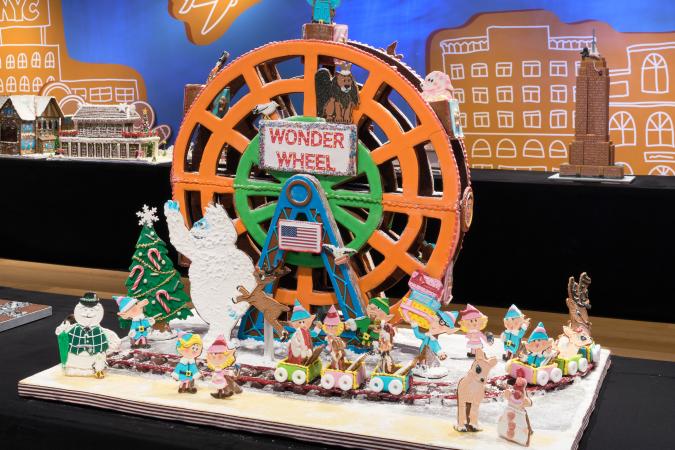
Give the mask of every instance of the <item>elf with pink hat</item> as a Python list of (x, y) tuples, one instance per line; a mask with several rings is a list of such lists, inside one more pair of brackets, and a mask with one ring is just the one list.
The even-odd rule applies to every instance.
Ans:
[(487, 325), (488, 321), (488, 317), (486, 316), (476, 308), (470, 304), (467, 304), (467, 306), (464, 310), (460, 311), (461, 318), (459, 322), (461, 331), (465, 333), (467, 339), (468, 357), (475, 357), (476, 350), (479, 348), (483, 349), (483, 341), (487, 344), (493, 344), (494, 338), (491, 333), (484, 334), (482, 331)]
[(322, 329), (326, 335), (326, 340), (331, 357), (330, 364), (330, 368), (336, 370), (345, 370), (348, 365), (345, 352), (346, 344), (339, 336), (343, 333), (345, 325), (340, 319), (339, 315), (334, 305), (331, 306), (323, 321)]
[(221, 333), (207, 350), (207, 366), (212, 370), (211, 383), (218, 391), (210, 395), (218, 399), (228, 398), (234, 394), (241, 394), (242, 390), (235, 380), (236, 373), (230, 368), (236, 363), (236, 349), (230, 349), (223, 335)]
[(288, 324), (296, 330), (290, 339), (288, 345), (288, 352), (287, 363), (302, 365), (308, 358), (312, 356), (314, 346), (312, 339), (318, 336), (321, 329), (318, 323), (310, 332), (310, 329), (317, 315), (311, 315), (296, 298), (294, 305), (291, 318)]
[(144, 307), (148, 305), (148, 299), (139, 300), (135, 298), (126, 296), (112, 296), (113, 300), (117, 303), (119, 309), (118, 316), (122, 319), (131, 321), (129, 336), (131, 344), (131, 348), (149, 348), (147, 341), (148, 334), (155, 322), (155, 318), (146, 318), (144, 314)]
[(549, 338), (542, 322), (539, 322), (528, 339), (527, 343), (524, 344), (527, 354), (522, 356), (521, 360), (534, 367), (540, 367), (546, 364), (555, 356), (554, 343), (553, 339)]

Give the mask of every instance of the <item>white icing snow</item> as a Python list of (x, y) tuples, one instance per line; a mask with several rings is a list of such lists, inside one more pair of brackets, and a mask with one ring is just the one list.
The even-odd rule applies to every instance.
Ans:
[[(576, 436), (595, 394), (603, 369), (608, 362), (609, 351), (603, 348), (598, 366), (587, 376), (575, 378), (573, 383), (563, 388), (550, 392), (539, 391), (530, 394), (534, 405), (527, 409), (534, 432), (545, 430), (558, 432), (566, 436), (559, 448), (567, 448)], [(290, 391), (274, 392), (269, 385), (264, 390), (273, 395), (301, 398), (309, 402), (352, 402), (357, 408), (371, 410), (373, 417), (385, 417), (388, 411), (397, 408), (416, 415), (447, 415), (449, 428), (456, 422), (456, 400), (443, 400), (437, 396), (430, 399), (416, 400), (413, 406), (401, 403), (375, 402), (360, 398), (344, 399), (340, 397), (323, 397), (313, 393), (301, 396)], [(449, 358), (439, 364), (448, 369), (448, 375), (442, 379), (429, 381), (457, 383), (470, 367), (473, 360), (466, 357), (466, 338), (462, 335), (443, 335), (438, 338)], [(237, 363), (244, 364), (266, 366), (271, 364), (262, 357), (263, 342), (252, 339), (243, 340), (231, 339), (230, 345), (237, 348)], [(410, 329), (400, 328), (395, 337), (395, 347), (392, 353), (396, 362), (405, 364), (417, 354), (418, 342)], [(487, 399), (481, 404), (479, 424), (495, 427), (507, 404), (502, 397)], [(484, 347), (485, 355), (498, 357), (498, 363), (490, 373), (489, 378), (505, 375), (505, 363), (501, 358), (503, 348), (501, 340), (496, 338), (494, 344)], [(483, 431), (479, 439), (485, 439), (486, 448), (520, 448), (515, 445)], [(175, 354), (175, 341), (152, 342), (150, 351)], [(196, 332), (203, 332), (205, 328), (191, 318), (181, 323), (184, 328)], [(286, 344), (276, 341), (275, 346), (275, 356), (279, 361), (286, 356)], [(366, 359), (367, 373), (371, 372), (377, 361), (377, 355), (368, 355)], [(197, 381), (200, 388), (209, 389), (208, 381)], [(137, 376), (159, 378), (163, 376), (137, 373)], [(347, 349), (349, 359), (357, 358), (357, 354)], [(124, 338), (121, 349), (129, 348), (128, 339)], [(329, 356), (325, 354), (321, 356), (326, 364)], [(419, 393), (425, 386), (417, 386)], [(415, 377), (420, 381), (426, 380)]]
[(240, 293), (236, 286), (244, 286), (250, 293), (255, 288), (256, 284), (253, 274), (254, 270), (253, 262), (247, 254), (236, 247), (237, 233), (231, 220), (221, 205), (208, 205), (204, 217), (193, 225), (192, 229), (188, 230), (185, 225), (180, 210), (165, 206), (165, 212), (172, 245), (180, 252), (191, 260), (189, 272), (191, 299), (199, 316), (210, 326), (208, 332), (204, 338), (204, 344), (208, 347), (219, 334), (223, 334), (227, 339), (231, 338), (232, 331), (249, 307), (247, 302), (234, 303), (233, 301)]

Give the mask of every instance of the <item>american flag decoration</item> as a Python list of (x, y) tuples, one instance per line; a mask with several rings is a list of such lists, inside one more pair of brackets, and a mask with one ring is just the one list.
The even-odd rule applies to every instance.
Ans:
[(278, 235), (279, 247), (281, 250), (319, 254), (321, 252), (322, 236), (322, 224), (318, 222), (310, 222), (281, 219), (278, 224)]

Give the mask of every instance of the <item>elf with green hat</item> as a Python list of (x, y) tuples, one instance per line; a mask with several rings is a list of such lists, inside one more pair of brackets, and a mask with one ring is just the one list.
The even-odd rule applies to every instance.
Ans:
[(367, 346), (371, 346), (373, 342), (378, 341), (380, 333), (384, 324), (392, 320), (394, 315), (390, 313), (389, 299), (384, 297), (375, 297), (370, 300), (366, 308), (366, 315), (355, 319), (348, 319), (345, 324), (347, 328), (352, 331), (356, 331), (362, 345)]
[(539, 322), (528, 339), (527, 343), (524, 344), (527, 354), (522, 356), (521, 360), (534, 367), (541, 367), (551, 360), (555, 353), (553, 339), (549, 338), (542, 322)]

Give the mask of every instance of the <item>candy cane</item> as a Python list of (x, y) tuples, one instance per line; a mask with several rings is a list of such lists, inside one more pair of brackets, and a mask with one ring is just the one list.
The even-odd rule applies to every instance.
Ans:
[(147, 254), (150, 261), (155, 267), (158, 270), (162, 269), (161, 268), (158, 262), (156, 261), (154, 256), (157, 255), (155, 256), (159, 259), (160, 263), (162, 260), (161, 256), (159, 252), (156, 248), (152, 248), (148, 250)]
[(171, 312), (167, 305), (166, 304), (161, 298), (163, 296), (165, 297), (167, 301), (171, 299), (171, 298), (166, 290), (159, 290), (156, 294), (156, 299), (160, 304), (167, 314)]
[(140, 271), (139, 274), (136, 278), (134, 283), (132, 287), (132, 290), (136, 290), (144, 274), (144, 269), (141, 265), (137, 265), (132, 268), (131, 274), (130, 272), (129, 278), (133, 277), (135, 272), (138, 270)]

